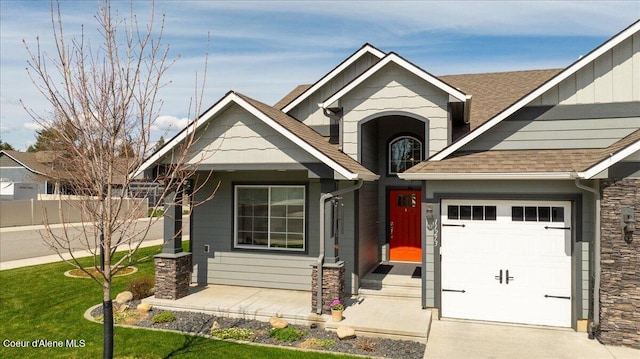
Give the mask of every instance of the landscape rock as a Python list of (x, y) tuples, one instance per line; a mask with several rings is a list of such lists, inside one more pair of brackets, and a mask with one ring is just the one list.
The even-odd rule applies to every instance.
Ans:
[(148, 312), (152, 309), (152, 305), (147, 303), (141, 303), (137, 305), (137, 310), (141, 312)]
[(342, 325), (337, 328), (336, 332), (338, 336), (338, 338), (342, 340), (347, 339), (355, 338), (356, 336), (355, 329), (351, 327), (344, 325)]
[(115, 299), (116, 303), (121, 304), (127, 303), (133, 300), (133, 296), (132, 292), (128, 291), (125, 291), (118, 294)]
[(123, 304), (118, 307), (117, 308), (117, 312), (123, 313), (126, 312), (129, 308), (130, 307), (126, 304)]
[(277, 317), (271, 317), (269, 321), (270, 324), (272, 328), (279, 329), (285, 328), (288, 327), (289, 324), (285, 319)]
[(221, 328), (220, 323), (219, 325), (218, 321), (214, 321), (211, 327), (211, 330), (212, 332)]

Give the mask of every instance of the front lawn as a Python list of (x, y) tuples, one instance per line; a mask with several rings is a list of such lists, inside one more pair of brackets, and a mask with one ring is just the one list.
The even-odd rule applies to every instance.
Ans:
[[(98, 358), (102, 356), (102, 325), (84, 319), (83, 314), (89, 307), (102, 302), (101, 288), (91, 280), (65, 277), (63, 273), (72, 267), (64, 262), (0, 271), (0, 358)], [(271, 358), (347, 358), (339, 355), (312, 353), (240, 344), (174, 333), (115, 327), (114, 358), (121, 358)], [(124, 289), (128, 282), (139, 277), (153, 275), (153, 260), (151, 258), (135, 265), (140, 269), (135, 274), (114, 279), (113, 297)], [(139, 256), (148, 256), (158, 251), (158, 247), (140, 249)], [(21, 345), (28, 347), (15, 347)]]

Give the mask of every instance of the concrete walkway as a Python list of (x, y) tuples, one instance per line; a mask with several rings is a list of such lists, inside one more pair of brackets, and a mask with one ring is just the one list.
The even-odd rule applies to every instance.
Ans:
[(338, 326), (343, 325), (353, 327), (358, 335), (362, 336), (381, 337), (393, 339), (408, 340), (425, 343), (429, 334), (429, 329), (431, 321), (431, 311), (421, 309), (420, 299), (415, 300), (411, 299), (383, 298), (366, 297), (349, 301), (343, 313), (344, 320), (340, 322), (327, 321), (326, 328), (330, 330), (336, 330)]
[(560, 329), (490, 323), (459, 321), (452, 320), (433, 320), (424, 358), (437, 359), (504, 358), (533, 359), (543, 358), (566, 359), (584, 358), (595, 359), (640, 359), (640, 351), (626, 347), (608, 346), (602, 345), (596, 340), (590, 340), (586, 333), (579, 333), (569, 329)]

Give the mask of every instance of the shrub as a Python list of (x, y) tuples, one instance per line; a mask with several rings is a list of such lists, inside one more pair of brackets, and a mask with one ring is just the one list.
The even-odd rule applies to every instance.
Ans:
[(307, 335), (307, 332), (303, 331), (291, 326), (285, 328), (276, 328), (272, 329), (269, 336), (280, 341), (287, 342), (293, 342), (298, 340)]
[(126, 290), (132, 292), (134, 300), (140, 300), (147, 297), (151, 296), (153, 294), (154, 282), (154, 277), (145, 276), (147, 277), (142, 277), (135, 279), (131, 281), (127, 284)]
[(211, 335), (217, 338), (222, 339), (249, 340), (251, 340), (254, 336), (254, 332), (248, 329), (236, 328), (230, 328), (226, 329), (216, 329), (211, 331)]
[(153, 316), (152, 321), (154, 323), (166, 323), (174, 321), (176, 318), (174, 313), (170, 312), (163, 312)]
[(336, 344), (335, 340), (330, 339), (326, 339), (310, 338), (299, 344), (298, 347), (305, 349), (323, 348), (327, 348), (332, 346)]

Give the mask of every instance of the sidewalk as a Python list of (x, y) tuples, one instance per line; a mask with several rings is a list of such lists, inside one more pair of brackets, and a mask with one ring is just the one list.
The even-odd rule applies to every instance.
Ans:
[(625, 347), (602, 345), (596, 340), (588, 339), (587, 333), (581, 333), (568, 329), (564, 329), (466, 321), (446, 319), (432, 322), (424, 359), (481, 359), (485, 358), (508, 359), (514, 358), (523, 359), (534, 359), (543, 358), (566, 359), (582, 358), (597, 359), (640, 359), (640, 350)]
[[(62, 261), (59, 255), (55, 254), (51, 255), (17, 260), (12, 261), (0, 262), (0, 271), (5, 270), (29, 266), (51, 263)], [(147, 240), (143, 242), (140, 247), (141, 248), (149, 247), (163, 244), (163, 239), (158, 239), (154, 240)], [(91, 256), (93, 254), (87, 250), (77, 251), (73, 253), (76, 258)], [(71, 255), (67, 253), (62, 256), (65, 259), (71, 259)], [(184, 236), (182, 240), (188, 240), (188, 236)]]

